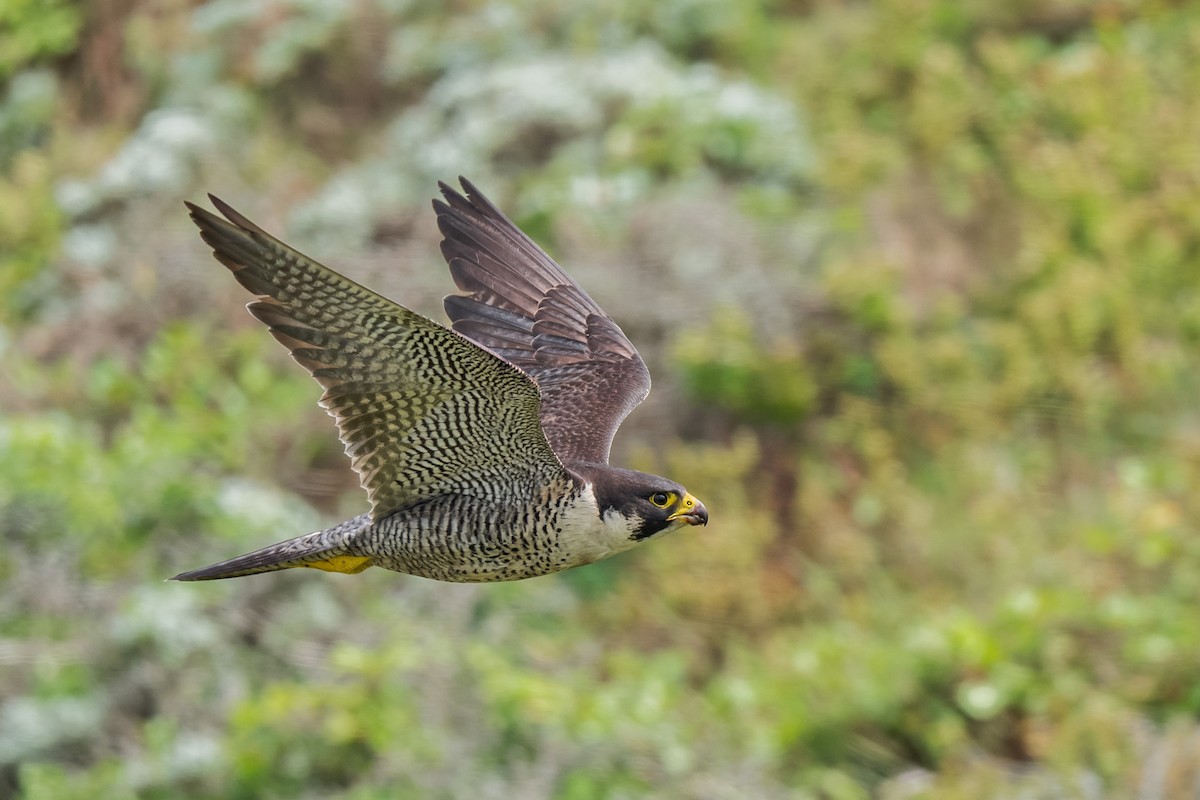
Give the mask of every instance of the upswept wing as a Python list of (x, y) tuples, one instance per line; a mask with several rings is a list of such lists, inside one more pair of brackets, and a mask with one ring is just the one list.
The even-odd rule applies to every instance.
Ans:
[(372, 505), (372, 519), (377, 521), (402, 508), (432, 496), (457, 492), (486, 496), (516, 484), (529, 491), (563, 470), (540, 427), (538, 388), (526, 374), (461, 335), (392, 302), (312, 260), (262, 230), (211, 194), (210, 199), (226, 220), (189, 203), (191, 216), (216, 256), (243, 286), (260, 298), (247, 307), (325, 389), (320, 404), (335, 418), (341, 439)]
[(433, 203), (444, 238), (441, 248), (456, 284), (466, 295), (448, 295), (443, 302), (454, 329), (530, 374), (542, 392), (541, 423), (550, 444), (563, 462), (584, 461), (607, 464), (612, 440), (622, 420), (649, 394), (649, 372), (630, 340), (571, 277), (464, 178), (460, 178), (466, 197), (443, 183), (438, 184), (446, 200)]

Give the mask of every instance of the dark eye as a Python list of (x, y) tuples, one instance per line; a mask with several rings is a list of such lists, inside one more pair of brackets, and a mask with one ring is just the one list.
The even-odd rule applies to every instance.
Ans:
[(674, 494), (669, 492), (657, 492), (648, 498), (651, 503), (657, 507), (661, 508), (665, 508), (673, 502)]

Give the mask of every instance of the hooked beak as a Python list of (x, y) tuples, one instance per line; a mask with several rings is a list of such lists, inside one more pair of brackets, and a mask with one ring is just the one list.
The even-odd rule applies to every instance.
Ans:
[(709, 516), (704, 504), (689, 493), (680, 501), (679, 510), (668, 518), (668, 522), (683, 521), (690, 525), (707, 525)]

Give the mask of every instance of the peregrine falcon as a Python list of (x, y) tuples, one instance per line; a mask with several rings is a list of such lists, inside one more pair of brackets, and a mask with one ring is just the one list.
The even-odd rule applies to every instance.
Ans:
[(453, 325), (446, 327), (390, 301), (292, 249), (210, 194), (211, 201), (224, 218), (189, 203), (190, 216), (214, 254), (257, 299), (246, 307), (325, 389), (319, 403), (335, 420), (343, 443), (372, 509), (343, 523), (172, 578), (183, 581), (229, 578), (296, 567), (355, 574), (373, 566), (443, 581), (476, 582), (525, 579), (591, 563), (685, 526), (708, 524), (706, 507), (674, 480), (608, 465), (611, 442), (620, 423), (650, 390), (647, 366), (619, 327), (566, 272), (465, 179), (459, 178), (465, 195), (439, 182), (444, 201), (434, 200), (443, 253), (460, 293), (445, 297), (444, 308)]

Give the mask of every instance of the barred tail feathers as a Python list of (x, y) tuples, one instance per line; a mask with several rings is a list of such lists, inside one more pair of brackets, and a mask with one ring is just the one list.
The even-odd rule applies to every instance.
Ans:
[(182, 581), (194, 581), (224, 579), (286, 569), (304, 567), (355, 575), (373, 565), (371, 557), (354, 554), (348, 551), (347, 545), (352, 536), (369, 524), (364, 515), (330, 529), (307, 534), (259, 549), (243, 555), (195, 570), (184, 572), (174, 576), (169, 580)]

